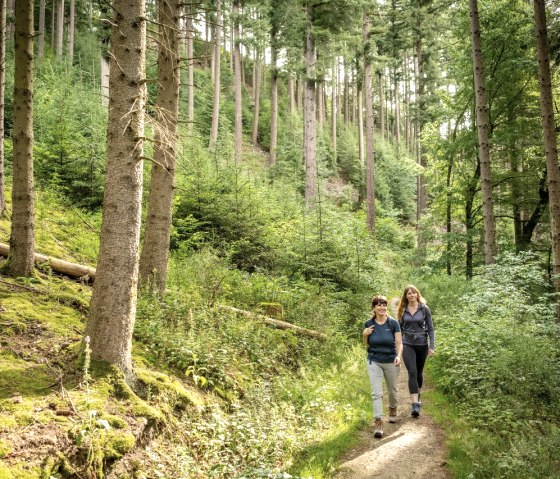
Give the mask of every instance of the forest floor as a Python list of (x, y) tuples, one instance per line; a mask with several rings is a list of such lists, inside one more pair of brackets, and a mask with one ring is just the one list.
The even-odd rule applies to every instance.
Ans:
[[(406, 479), (410, 478), (419, 479), (445, 479), (449, 477), (445, 469), (445, 453), (443, 441), (443, 432), (423, 410), (419, 418), (410, 417), (411, 401), (408, 393), (406, 369), (403, 364), (399, 379), (399, 396), (398, 419), (397, 423), (391, 424), (386, 420), (384, 426), (384, 436), (380, 439), (374, 438), (372, 424), (360, 432), (358, 444), (350, 450), (341, 462), (339, 473), (335, 475), (335, 479)], [(423, 392), (429, 391), (429, 386), (424, 385)]]

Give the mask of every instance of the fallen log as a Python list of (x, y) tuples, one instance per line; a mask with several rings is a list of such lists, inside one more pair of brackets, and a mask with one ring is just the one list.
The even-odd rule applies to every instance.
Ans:
[(263, 321), (264, 323), (280, 329), (288, 330), (292, 330), (296, 332), (322, 341), (326, 340), (326, 335), (316, 331), (308, 329), (283, 321), (270, 318), (260, 314), (240, 309), (226, 305), (217, 305), (218, 308), (225, 311), (233, 312), (242, 316)]
[[(39, 253), (35, 253), (34, 258), (35, 263), (39, 265), (46, 263), (55, 272), (76, 278), (87, 278), (91, 280), (95, 279), (96, 269), (90, 267), (81, 265), (50, 257)], [(9, 245), (0, 242), (0, 255), (7, 257), (9, 256)]]

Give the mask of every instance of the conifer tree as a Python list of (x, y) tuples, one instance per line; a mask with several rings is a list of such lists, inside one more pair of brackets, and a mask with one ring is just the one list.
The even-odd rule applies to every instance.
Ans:
[(485, 264), (494, 264), (497, 253), (495, 221), (493, 207), (490, 155), (488, 137), (488, 110), (485, 91), (480, 29), (477, 0), (469, 0), (471, 25), (472, 52), (476, 108), (476, 121), (479, 147), (480, 177), (482, 193), (484, 228), (484, 242)]
[(15, 6), (15, 27), (14, 48), (15, 60), (13, 106), (13, 127), (12, 131), (13, 149), (12, 223), (11, 227), (9, 268), (12, 276), (30, 276), (33, 270), (34, 260), (34, 190), (33, 167), (33, 7), (33, 0), (18, 0)]
[[(158, 22), (160, 26), (158, 57), (158, 86), (155, 110), (155, 145), (143, 247), (140, 262), (140, 286), (148, 286), (160, 292), (165, 290), (167, 274), (173, 202), (173, 193), (177, 147), (177, 129), (179, 102), (180, 74), (179, 61), (179, 40), (178, 36), (180, 15), (179, 0), (158, 0)], [(215, 64), (219, 65), (219, 53)]]
[(116, 365), (130, 381), (133, 376), (131, 350), (137, 298), (138, 264), (141, 212), (144, 129), (144, 113), (146, 98), (145, 77), (146, 15), (144, 1), (115, 0), (112, 5), (110, 89), (109, 111), (107, 135), (107, 161), (99, 255), (88, 320), (85, 333), (91, 340), (92, 358), (103, 360)]

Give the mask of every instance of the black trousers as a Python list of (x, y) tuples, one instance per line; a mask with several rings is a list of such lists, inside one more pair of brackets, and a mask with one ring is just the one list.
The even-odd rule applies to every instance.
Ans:
[(408, 386), (410, 394), (414, 394), (418, 393), (423, 384), (423, 370), (428, 354), (428, 345), (413, 345), (403, 344), (403, 359), (408, 372)]

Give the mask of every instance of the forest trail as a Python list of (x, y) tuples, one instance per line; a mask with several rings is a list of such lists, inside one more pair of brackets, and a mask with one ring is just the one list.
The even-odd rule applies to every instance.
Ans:
[[(407, 372), (403, 364), (399, 379), (399, 397), (398, 420), (394, 425), (385, 421), (383, 439), (377, 439), (373, 437), (373, 428), (371, 424), (364, 430), (359, 433), (359, 442), (342, 460), (339, 471), (333, 478), (338, 479), (445, 479), (449, 477), (444, 468), (445, 462), (445, 455), (442, 431), (424, 411), (418, 419), (410, 416), (411, 403), (407, 385)], [(426, 384), (423, 391), (429, 390)]]

